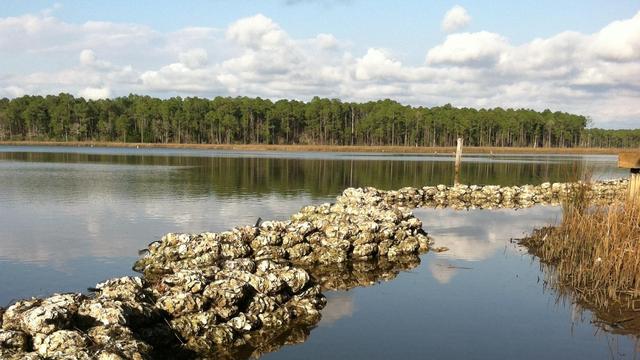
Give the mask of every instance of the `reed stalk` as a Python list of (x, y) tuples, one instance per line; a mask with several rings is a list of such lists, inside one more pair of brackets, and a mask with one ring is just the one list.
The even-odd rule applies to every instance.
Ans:
[(611, 303), (619, 304), (622, 300), (627, 300), (628, 306), (633, 306), (634, 299), (640, 298), (640, 202), (634, 199), (619, 200), (609, 205), (590, 205), (587, 184), (583, 184), (564, 201), (562, 221), (556, 226), (535, 230), (533, 234), (521, 241), (535, 255), (553, 272), (551, 277), (556, 283), (551, 285), (557, 288), (570, 288), (590, 298), (590, 302), (606, 307)]

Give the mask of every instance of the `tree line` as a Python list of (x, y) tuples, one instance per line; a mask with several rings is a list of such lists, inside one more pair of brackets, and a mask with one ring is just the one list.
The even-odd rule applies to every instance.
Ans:
[(584, 116), (548, 110), (540, 112), (527, 109), (486, 109), (456, 108), (448, 104), (436, 107), (410, 107), (388, 99), (363, 103), (343, 102), (339, 100), (315, 97), (310, 102), (242, 97), (219, 97), (208, 99), (195, 97), (160, 99), (147, 96), (133, 95), (112, 99), (88, 100), (63, 93), (58, 95), (38, 96), (27, 96), (11, 99), (0, 99), (0, 140), (106, 141), (164, 143), (361, 145), (432, 146), (453, 146), (458, 137), (463, 137), (469, 146), (569, 147), (636, 147), (640, 145), (640, 130), (609, 130), (588, 128), (589, 120)]

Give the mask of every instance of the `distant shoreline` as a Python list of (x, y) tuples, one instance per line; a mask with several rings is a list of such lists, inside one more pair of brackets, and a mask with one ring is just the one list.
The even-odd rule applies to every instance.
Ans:
[[(124, 148), (155, 148), (178, 149), (213, 150), (252, 151), (310, 152), (342, 152), (365, 153), (381, 153), (432, 154), (436, 153), (445, 154), (455, 152), (455, 147), (423, 147), (389, 146), (309, 145), (280, 145), (258, 144), (212, 144), (134, 143), (87, 141), (56, 142), (52, 141), (0, 141), (0, 146), (34, 146), (101, 147)], [(617, 154), (622, 151), (632, 150), (627, 148), (543, 148), (521, 147), (471, 147), (464, 147), (463, 152), (469, 154), (565, 154)]]

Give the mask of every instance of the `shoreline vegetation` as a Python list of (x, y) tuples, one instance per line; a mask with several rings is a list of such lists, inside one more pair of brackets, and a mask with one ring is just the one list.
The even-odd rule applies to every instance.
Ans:
[[(186, 143), (150, 143), (94, 141), (0, 141), (0, 146), (41, 146), (64, 147), (97, 147), (120, 148), (151, 148), (174, 149), (211, 150), (240, 151), (305, 152), (336, 152), (359, 153), (423, 154), (428, 155), (434, 154), (447, 155), (454, 155), (456, 148), (452, 146), (433, 147), (413, 146), (335, 145), (296, 145), (274, 144), (208, 144)], [(544, 147), (491, 147), (465, 146), (462, 154), (617, 154), (623, 151), (628, 151), (628, 148), (616, 148), (576, 147), (570, 148)]]
[(125, 143), (258, 144), (353, 146), (448, 147), (456, 145), (457, 138), (463, 137), (466, 146), (489, 147), (573, 148), (627, 148), (640, 146), (640, 129), (606, 129), (592, 128), (592, 121), (586, 116), (559, 111), (505, 108), (458, 108), (448, 104), (430, 107), (404, 105), (391, 99), (358, 103), (315, 97), (308, 102), (284, 99), (273, 101), (268, 99), (244, 97), (216, 97), (212, 99), (194, 97), (162, 99), (132, 94), (128, 96), (110, 99), (90, 100), (62, 93), (57, 95), (0, 98), (0, 141), (116, 141)]
[(541, 268), (545, 275), (545, 284), (557, 293), (560, 299), (569, 299), (580, 308), (592, 311), (595, 315), (594, 324), (614, 333), (640, 335), (640, 254), (640, 200), (632, 198), (618, 199), (609, 204), (596, 204), (580, 189), (564, 200), (562, 220), (556, 225), (534, 230), (532, 234), (520, 240), (520, 244), (526, 247), (530, 253), (540, 259)]

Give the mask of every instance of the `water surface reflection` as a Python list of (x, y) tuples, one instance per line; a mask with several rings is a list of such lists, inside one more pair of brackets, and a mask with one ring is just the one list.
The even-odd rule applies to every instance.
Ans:
[(636, 338), (597, 331), (591, 323), (590, 312), (576, 316), (575, 307), (569, 302), (556, 302), (556, 294), (544, 291), (540, 278), (539, 264), (521, 248), (509, 240), (529, 232), (535, 227), (554, 222), (560, 211), (550, 207), (536, 207), (522, 210), (472, 210), (460, 213), (449, 209), (421, 209), (415, 211), (439, 244), (451, 245), (451, 252), (429, 253), (421, 256), (422, 264), (408, 271), (401, 271), (395, 280), (370, 287), (358, 287), (347, 291), (329, 292), (329, 300), (337, 298), (335, 309), (329, 309), (330, 325), (315, 328), (306, 342), (267, 356), (273, 358), (343, 358), (366, 359), (401, 358), (530, 359), (551, 358), (576, 359), (626, 358), (634, 358), (636, 351)]
[[(453, 182), (452, 156), (389, 155), (244, 153), (155, 149), (0, 148), (0, 274), (0, 304), (7, 304), (11, 299), (48, 294), (54, 291), (80, 291), (106, 278), (129, 274), (137, 250), (168, 232), (217, 231), (252, 223), (257, 219), (284, 219), (307, 204), (331, 201), (347, 186), (373, 186), (386, 189)], [(318, 326), (307, 340), (305, 331), (295, 336), (306, 341), (268, 355), (279, 358), (552, 358), (583, 359), (610, 357), (610, 343), (616, 343), (614, 351), (632, 357), (634, 345), (632, 338), (599, 332), (586, 320), (573, 324), (570, 304), (555, 303), (555, 295), (542, 292), (538, 263), (509, 241), (531, 231), (534, 227), (555, 221), (560, 211), (549, 206), (521, 210), (457, 211), (450, 209), (420, 209), (415, 211), (439, 246), (449, 246), (450, 252), (423, 255), (419, 261), (390, 273), (389, 278), (364, 276), (374, 271), (366, 266), (334, 270), (317, 269), (317, 276), (327, 276), (326, 289), (351, 289), (327, 292), (329, 303)], [(615, 156), (532, 156), (465, 156), (463, 182), (505, 185), (565, 180), (590, 167), (599, 178), (626, 175), (616, 168)]]

